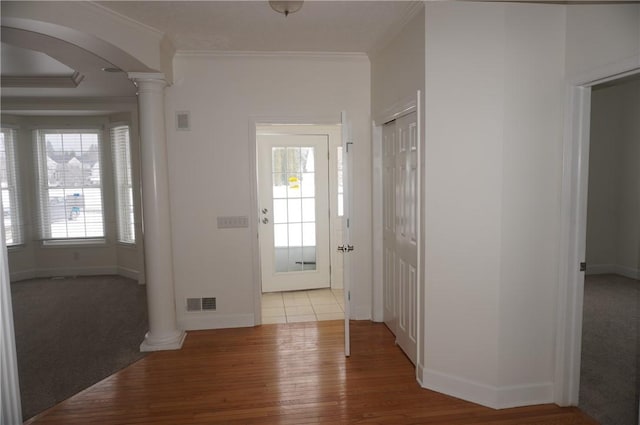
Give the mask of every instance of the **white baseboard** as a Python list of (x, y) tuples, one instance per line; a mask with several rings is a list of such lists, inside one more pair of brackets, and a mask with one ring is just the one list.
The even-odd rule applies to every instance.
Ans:
[(181, 331), (174, 337), (167, 339), (162, 339), (159, 341), (153, 341), (149, 339), (149, 333), (145, 334), (145, 338), (140, 345), (140, 352), (154, 352), (158, 351), (179, 350), (181, 349), (185, 339), (187, 335), (185, 331)]
[(611, 274), (615, 274), (623, 276), (632, 279), (636, 280), (640, 280), (640, 269), (613, 264), (598, 264), (594, 265), (587, 265), (586, 275)]
[(62, 267), (38, 269), (37, 268), (35, 277), (39, 278), (65, 276), (81, 276), (104, 275), (113, 275), (118, 273), (118, 266), (97, 266), (95, 267)]
[(139, 279), (140, 273), (136, 270), (120, 266), (118, 266), (117, 269), (117, 274), (121, 276), (129, 278), (134, 280), (139, 281)]
[(25, 270), (14, 272), (10, 272), (10, 282), (15, 282), (23, 280), (32, 279), (36, 277), (38, 272), (34, 269), (27, 269), (29, 270)]
[(181, 317), (178, 318), (178, 327), (187, 331), (192, 330), (219, 329), (226, 328), (251, 327), (255, 325), (254, 314), (221, 314), (214, 312), (195, 312), (193, 313), (187, 313)]
[(137, 281), (142, 284), (145, 282), (139, 282), (140, 274), (138, 271), (124, 267), (114, 266), (101, 266), (97, 267), (77, 267), (73, 268), (65, 267), (38, 269), (31, 269), (18, 271), (10, 273), (10, 282), (16, 282), (29, 279), (65, 276), (65, 277), (72, 276), (110, 275), (117, 274)]
[(371, 310), (370, 306), (365, 306), (361, 305), (357, 306), (354, 307), (352, 303), (351, 318), (351, 320), (371, 320)]
[(552, 382), (499, 387), (491, 386), (427, 369), (423, 369), (419, 375), (418, 381), (422, 387), (491, 408), (500, 409), (549, 403), (553, 403), (553, 386)]

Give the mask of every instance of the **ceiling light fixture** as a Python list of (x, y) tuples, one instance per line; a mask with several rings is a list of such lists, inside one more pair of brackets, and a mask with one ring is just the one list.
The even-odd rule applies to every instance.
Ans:
[(298, 11), (302, 8), (303, 1), (274, 1), (270, 0), (269, 3), (272, 9), (278, 12), (284, 14), (286, 18), (289, 14), (294, 13)]

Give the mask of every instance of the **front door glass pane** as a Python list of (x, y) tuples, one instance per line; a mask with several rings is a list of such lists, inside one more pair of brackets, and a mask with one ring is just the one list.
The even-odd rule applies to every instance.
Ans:
[(275, 272), (296, 272), (316, 270), (315, 175), (315, 147), (272, 147), (273, 212), (274, 228)]

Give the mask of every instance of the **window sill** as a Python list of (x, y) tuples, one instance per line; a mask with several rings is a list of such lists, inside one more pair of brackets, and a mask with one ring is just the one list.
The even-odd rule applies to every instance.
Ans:
[(58, 248), (81, 247), (104, 247), (108, 244), (105, 238), (93, 238), (91, 239), (70, 239), (48, 240), (42, 241), (42, 248)]
[(138, 248), (135, 242), (124, 242), (118, 241), (117, 244), (120, 247), (132, 249)]
[(21, 244), (9, 245), (7, 247), (7, 251), (10, 252), (19, 251), (25, 248), (25, 244), (23, 243), (19, 243)]

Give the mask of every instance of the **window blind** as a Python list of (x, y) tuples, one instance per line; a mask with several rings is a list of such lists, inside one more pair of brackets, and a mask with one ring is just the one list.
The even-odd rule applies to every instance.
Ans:
[(105, 237), (101, 169), (101, 130), (35, 130), (38, 197), (38, 217), (40, 238), (45, 241), (56, 240), (96, 239)]
[(16, 130), (9, 128), (2, 128), (0, 135), (0, 181), (3, 216), (5, 231), (6, 245), (11, 246), (18, 245), (23, 243), (23, 221), (21, 213), (22, 200), (21, 199), (21, 191), (19, 185), (16, 138)]
[(117, 215), (117, 237), (119, 242), (135, 244), (135, 226), (132, 179), (130, 147), (130, 131), (129, 126), (125, 125), (113, 126), (110, 132), (113, 157)]

